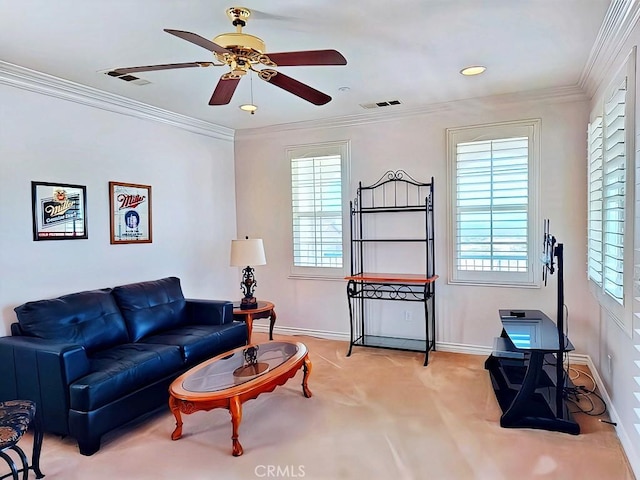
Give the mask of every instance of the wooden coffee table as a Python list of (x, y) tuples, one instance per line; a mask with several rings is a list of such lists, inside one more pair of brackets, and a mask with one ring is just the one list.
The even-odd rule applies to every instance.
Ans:
[(176, 419), (176, 427), (171, 437), (173, 441), (182, 437), (182, 413), (187, 414), (222, 407), (230, 410), (232, 426), (232, 452), (234, 456), (242, 455), (243, 449), (238, 439), (238, 431), (242, 416), (242, 403), (255, 398), (262, 393), (270, 392), (294, 376), (300, 368), (305, 369), (301, 387), (306, 398), (313, 396), (307, 385), (312, 366), (308, 356), (307, 346), (299, 342), (271, 342), (244, 346), (217, 356), (194, 367), (176, 379), (169, 387), (169, 406)]

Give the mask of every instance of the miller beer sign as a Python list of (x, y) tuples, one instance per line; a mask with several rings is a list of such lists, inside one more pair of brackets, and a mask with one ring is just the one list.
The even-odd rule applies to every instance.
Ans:
[(111, 223), (111, 244), (128, 243), (151, 243), (151, 186), (114, 182), (109, 182)]
[(33, 211), (34, 221), (34, 240), (77, 239), (88, 239), (86, 220), (86, 188), (82, 186), (39, 182), (32, 182)]

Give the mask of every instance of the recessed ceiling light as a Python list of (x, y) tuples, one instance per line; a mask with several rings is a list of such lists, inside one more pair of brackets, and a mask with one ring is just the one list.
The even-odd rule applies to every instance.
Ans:
[(460, 71), (461, 74), (467, 76), (472, 76), (481, 74), (486, 71), (486, 67), (484, 66), (477, 65), (475, 66), (470, 66), (465, 68)]

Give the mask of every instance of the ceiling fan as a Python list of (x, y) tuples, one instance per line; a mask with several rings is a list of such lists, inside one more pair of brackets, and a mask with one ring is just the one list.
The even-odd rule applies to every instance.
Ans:
[(344, 65), (348, 62), (337, 50), (315, 50), (274, 53), (266, 53), (266, 47), (263, 39), (241, 32), (251, 13), (249, 9), (242, 7), (230, 7), (226, 12), (236, 29), (236, 33), (225, 33), (217, 36), (211, 41), (194, 33), (178, 30), (164, 29), (164, 31), (206, 49), (213, 53), (217, 62), (203, 61), (121, 68), (117, 68), (113, 72), (120, 75), (137, 72), (195, 67), (228, 66), (231, 70), (220, 77), (208, 105), (224, 105), (229, 103), (241, 78), (250, 71), (255, 72), (259, 78), (316, 105), (323, 105), (332, 100), (330, 96), (271, 68), (256, 69), (259, 64), (269, 67), (296, 66)]

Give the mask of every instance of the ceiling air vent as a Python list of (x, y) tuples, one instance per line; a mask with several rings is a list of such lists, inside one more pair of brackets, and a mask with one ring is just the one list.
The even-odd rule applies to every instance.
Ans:
[(151, 83), (150, 81), (140, 78), (130, 74), (124, 74), (118, 73), (113, 70), (110, 70), (101, 72), (109, 76), (122, 80), (128, 83), (131, 83), (137, 85), (146, 85)]
[(401, 105), (401, 101), (397, 100), (392, 100), (390, 101), (384, 101), (372, 103), (364, 104), (360, 104), (361, 107), (365, 109), (373, 109), (391, 106), (396, 105)]

